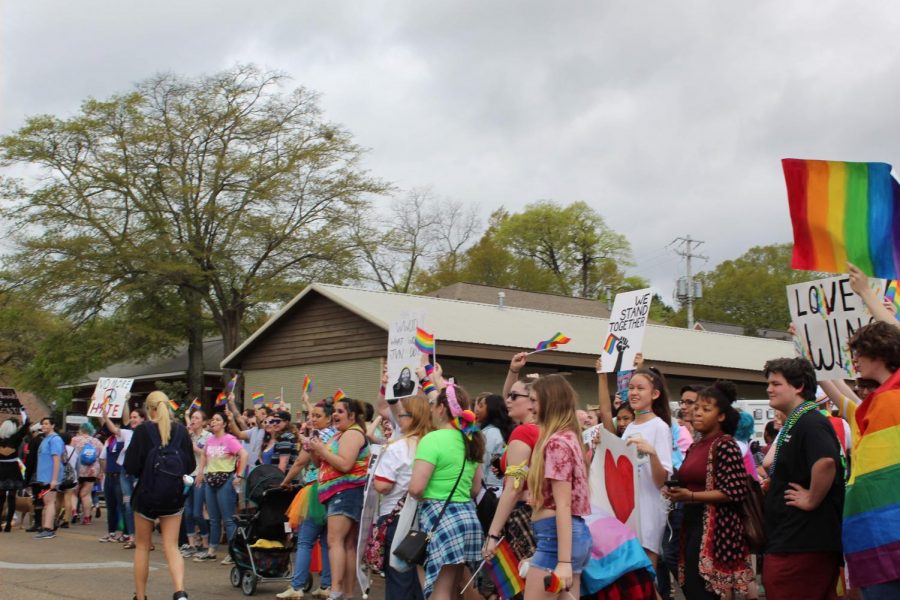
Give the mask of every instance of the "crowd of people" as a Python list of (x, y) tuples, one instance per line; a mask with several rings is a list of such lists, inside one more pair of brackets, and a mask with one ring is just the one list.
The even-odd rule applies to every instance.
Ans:
[[(639, 357), (620, 395), (597, 359), (597, 403), (584, 409), (565, 375), (529, 376), (526, 352), (513, 355), (501, 393), (470, 394), (461, 382), (424, 360), (416, 374), (421, 392), (398, 400), (385, 400), (386, 374), (372, 405), (352, 398), (325, 398), (293, 416), (276, 405), (239, 411), (233, 396), (214, 412), (192, 410), (178, 423), (163, 392), (153, 392), (121, 420), (103, 417), (97, 430), (87, 421), (74, 436), (59, 434), (52, 416), (36, 424), (8, 420), (0, 426), (0, 516), (0, 530), (9, 534), (16, 500), (27, 486), (35, 506), (34, 537), (51, 540), (58, 528), (92, 521), (98, 488), (104, 492), (107, 532), (99, 541), (134, 549), (135, 599), (144, 599), (156, 525), (177, 599), (185, 598), (184, 561), (233, 563), (232, 555), (220, 550), (233, 539), (247, 476), (260, 465), (272, 465), (283, 473), (282, 488), (297, 493), (286, 517), (296, 526), (293, 578), (278, 598), (302, 598), (317, 544), (321, 550), (321, 576), (312, 597), (347, 600), (355, 592), (357, 563), (385, 578), (386, 598), (497, 598), (500, 592), (478, 567), (504, 547), (512, 552), (524, 577), (524, 598), (669, 598), (674, 585), (689, 599), (759, 597), (758, 574), (768, 599), (860, 597), (867, 599), (900, 598), (900, 445), (894, 440), (900, 420), (900, 328), (895, 317), (870, 293), (864, 276), (855, 271), (850, 280), (876, 319), (854, 333), (849, 346), (860, 378), (852, 386), (842, 381), (817, 381), (812, 365), (804, 358), (775, 358), (764, 365), (769, 401), (778, 416), (766, 426), (764, 445), (752, 440), (753, 418), (736, 408), (737, 388), (729, 381), (683, 386), (673, 415), (665, 374)], [(589, 483), (602, 429), (621, 438), (637, 452), (638, 539), (646, 554), (646, 566), (614, 573), (601, 589), (585, 589), (581, 576), (596, 557), (597, 533), (586, 524), (597, 508)], [(360, 530), (368, 494), (377, 494), (371, 528)]]

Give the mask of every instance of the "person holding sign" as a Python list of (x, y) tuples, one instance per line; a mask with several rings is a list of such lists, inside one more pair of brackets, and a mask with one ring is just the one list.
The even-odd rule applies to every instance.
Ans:
[(640, 529), (639, 536), (642, 544), (655, 568), (660, 553), (667, 512), (660, 490), (673, 471), (672, 460), (672, 449), (673, 445), (670, 408), (666, 384), (662, 374), (654, 368), (642, 368), (635, 371), (628, 384), (628, 400), (635, 412), (635, 419), (625, 430), (622, 437), (629, 445), (635, 445), (638, 451), (638, 489), (640, 517)]

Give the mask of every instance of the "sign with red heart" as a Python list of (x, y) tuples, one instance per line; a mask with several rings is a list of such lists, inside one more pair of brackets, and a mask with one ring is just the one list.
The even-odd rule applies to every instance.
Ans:
[(637, 485), (637, 452), (634, 446), (629, 446), (620, 438), (601, 427), (598, 444), (595, 450), (589, 480), (591, 503), (614, 515), (621, 522), (627, 525), (636, 533), (640, 532), (639, 519)]

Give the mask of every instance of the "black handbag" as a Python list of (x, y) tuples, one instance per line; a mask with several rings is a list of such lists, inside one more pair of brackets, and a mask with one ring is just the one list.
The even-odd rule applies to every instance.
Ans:
[(466, 466), (466, 460), (464, 455), (463, 464), (459, 474), (448, 498), (445, 502), (439, 514), (432, 527), (430, 532), (426, 533), (419, 530), (410, 530), (406, 536), (398, 545), (394, 550), (393, 554), (402, 560), (410, 564), (421, 565), (425, 563), (427, 552), (427, 547), (430, 540), (450, 502), (458, 486)]

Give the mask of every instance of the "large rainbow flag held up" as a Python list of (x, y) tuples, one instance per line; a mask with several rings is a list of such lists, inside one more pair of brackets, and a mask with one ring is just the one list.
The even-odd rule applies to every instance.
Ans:
[(853, 466), (846, 490), (842, 536), (850, 584), (854, 587), (865, 587), (900, 579), (900, 472), (900, 371), (896, 371), (888, 380), (858, 406), (853, 419), (860, 435), (854, 435)]
[(837, 273), (846, 273), (846, 262), (852, 262), (868, 275), (895, 280), (900, 269), (900, 186), (891, 175), (891, 165), (884, 163), (860, 163), (816, 160), (782, 159), (794, 236), (792, 267), (796, 269)]

